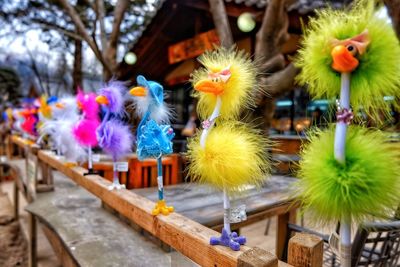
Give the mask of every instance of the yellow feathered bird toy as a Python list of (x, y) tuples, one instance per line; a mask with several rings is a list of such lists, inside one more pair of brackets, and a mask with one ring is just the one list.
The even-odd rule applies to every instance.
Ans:
[(254, 106), (252, 99), (252, 93), (256, 87), (257, 68), (246, 53), (232, 49), (219, 48), (201, 55), (199, 60), (203, 67), (195, 71), (192, 76), (192, 81), (195, 91), (195, 95), (199, 100), (197, 108), (199, 117), (204, 120), (202, 124), (203, 130), (198, 133), (196, 137), (190, 140), (188, 146), (188, 157), (190, 161), (189, 176), (200, 182), (206, 183), (224, 192), (224, 226), (221, 237), (213, 237), (209, 240), (211, 245), (222, 245), (227, 246), (234, 250), (240, 250), (240, 246), (246, 242), (245, 237), (238, 235), (230, 230), (230, 203), (229, 196), (240, 190), (242, 186), (250, 184), (259, 186), (264, 182), (270, 167), (266, 153), (268, 142), (259, 132), (248, 125), (237, 120), (242, 109)]

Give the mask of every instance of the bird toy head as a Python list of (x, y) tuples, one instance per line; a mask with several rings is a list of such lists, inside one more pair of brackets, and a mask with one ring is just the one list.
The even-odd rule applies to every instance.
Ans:
[(390, 111), (390, 103), (384, 101), (384, 96), (399, 96), (400, 76), (400, 47), (399, 42), (392, 27), (387, 21), (376, 14), (374, 1), (361, 0), (356, 2), (349, 12), (338, 10), (328, 9), (317, 12), (317, 16), (311, 19), (305, 30), (305, 36), (296, 63), (302, 70), (298, 78), (299, 84), (307, 84), (310, 94), (316, 98), (337, 98), (340, 94), (341, 73), (351, 73), (351, 89), (350, 101), (353, 109), (357, 110), (362, 107), (365, 111), (377, 119), (378, 111)]
[(77, 117), (78, 115), (78, 108), (77, 106), (75, 97), (70, 96), (66, 96), (59, 99), (58, 100), (58, 101), (53, 104), (51, 109), (53, 118), (58, 119), (65, 119), (69, 118), (73, 119)]
[(254, 104), (251, 97), (253, 90), (255, 90), (254, 85), (256, 84), (257, 68), (246, 53), (242, 51), (237, 51), (232, 48), (228, 49), (221, 47), (215, 50), (207, 52), (200, 56), (199, 60), (203, 67), (195, 71), (192, 75), (192, 83), (196, 91), (195, 95), (199, 96), (198, 111), (201, 118), (206, 118), (211, 115), (216, 104), (217, 97), (221, 97), (222, 103), (220, 117), (223, 119), (229, 119), (238, 117), (241, 110), (245, 107), (252, 107)]
[(57, 102), (57, 97), (54, 96), (50, 97), (46, 96), (48, 95), (42, 95), (40, 98), (40, 105), (38, 111), (39, 113), (43, 118), (50, 119), (52, 115), (52, 108), (51, 104)]
[(96, 101), (98, 104), (106, 106), (112, 113), (119, 115), (123, 112), (123, 105), (124, 101), (123, 94), (125, 93), (126, 89), (124, 82), (112, 80), (112, 81), (108, 82), (104, 87), (98, 90), (97, 94)]
[(331, 52), (332, 60), (332, 69), (338, 72), (343, 73), (349, 73), (354, 71), (358, 67), (359, 63), (359, 58), (364, 54), (369, 43), (369, 37), (368, 30), (365, 30), (364, 32), (356, 36), (344, 40), (340, 40), (334, 39), (332, 42), (332, 48)]
[(132, 88), (129, 92), (133, 97), (132, 99), (138, 116), (143, 117), (148, 110), (151, 113), (150, 116), (152, 118), (158, 123), (162, 122), (167, 123), (171, 117), (171, 113), (168, 108), (164, 102), (164, 91), (162, 85), (154, 81), (148, 81), (144, 76), (140, 75), (137, 78), (137, 82), (138, 86)]
[(85, 94), (84, 92), (79, 89), (78, 88), (77, 101), (77, 105), (80, 110), (86, 115), (88, 115), (97, 116), (99, 109), (99, 105), (96, 101), (96, 94), (94, 93), (89, 93)]

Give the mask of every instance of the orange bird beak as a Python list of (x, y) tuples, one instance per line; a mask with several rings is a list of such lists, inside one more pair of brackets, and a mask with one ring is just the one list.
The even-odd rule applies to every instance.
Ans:
[(80, 110), (82, 110), (83, 106), (81, 102), (82, 101), (77, 101), (77, 105)]
[(194, 85), (194, 89), (201, 92), (208, 93), (212, 93), (216, 95), (218, 95), (222, 94), (224, 90), (223, 83), (221, 82), (215, 82), (209, 79), (204, 79), (199, 81)]
[(65, 107), (66, 106), (62, 103), (59, 102), (55, 104), (56, 107), (60, 109), (64, 109)]
[(95, 99), (98, 104), (108, 105), (109, 103), (108, 99), (106, 99), (108, 98), (102, 95), (98, 96), (97, 95), (96, 99)]
[(147, 95), (147, 92), (146, 88), (139, 86), (135, 87), (132, 87), (134, 88), (130, 89), (129, 93), (134, 96), (141, 97), (143, 97)]
[(333, 60), (332, 67), (335, 70), (342, 73), (349, 73), (353, 71), (358, 67), (359, 63), (358, 59), (352, 54), (352, 51), (349, 51), (349, 48), (356, 49), (356, 48), (352, 46), (346, 47), (343, 45), (337, 45), (332, 49), (331, 54)]
[(364, 30), (363, 32), (358, 35), (348, 39), (344, 40), (339, 40), (335, 39), (332, 41), (333, 47), (331, 54), (333, 60), (332, 67), (335, 70), (342, 73), (349, 73), (355, 70), (359, 66), (359, 61), (356, 57), (365, 53), (370, 41), (368, 30)]

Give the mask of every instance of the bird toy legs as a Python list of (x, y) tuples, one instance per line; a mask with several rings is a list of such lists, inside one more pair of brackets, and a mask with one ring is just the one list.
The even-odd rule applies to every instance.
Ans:
[(222, 245), (230, 248), (235, 251), (239, 251), (240, 249), (240, 245), (244, 245), (246, 242), (246, 238), (243, 236), (238, 236), (236, 232), (231, 232), (230, 223), (230, 202), (229, 197), (226, 191), (227, 190), (224, 190), (223, 194), (224, 200), (223, 198), (224, 208), (224, 226), (220, 237), (211, 237), (210, 240), (210, 244), (213, 245)]
[(165, 201), (164, 198), (163, 181), (162, 162), (162, 156), (161, 156), (157, 158), (157, 171), (158, 175), (157, 179), (158, 189), (158, 193), (159, 199), (155, 206), (155, 207), (151, 213), (155, 216), (159, 214), (168, 215), (175, 210), (173, 206), (167, 206)]
[(98, 173), (94, 171), (93, 166), (92, 149), (90, 145), (88, 148), (88, 172), (83, 174), (85, 175), (83, 176), (90, 175), (94, 175)]
[[(350, 73), (341, 73), (341, 81), (340, 104), (338, 109), (337, 118), (337, 122), (335, 131), (334, 152), (335, 158), (339, 163), (344, 164), (346, 163), (345, 154), (346, 137), (347, 127), (352, 117), (350, 109)], [(351, 215), (349, 214), (346, 218), (342, 218), (340, 230), (340, 236), (341, 242), (340, 249), (341, 265), (344, 267), (351, 267)], [(348, 113), (351, 116), (347, 116)]]
[(120, 184), (118, 174), (118, 164), (114, 158), (113, 163), (114, 161), (113, 168), (113, 182), (108, 188), (110, 191), (114, 189), (121, 190), (119, 189), (125, 188), (125, 186), (124, 184)]

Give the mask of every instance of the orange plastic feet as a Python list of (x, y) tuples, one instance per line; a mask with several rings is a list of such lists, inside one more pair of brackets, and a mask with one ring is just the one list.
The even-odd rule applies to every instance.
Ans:
[(160, 200), (156, 203), (155, 207), (152, 212), (152, 215), (156, 216), (156, 215), (160, 214), (160, 213), (164, 215), (168, 215), (175, 210), (173, 206), (167, 206), (165, 202), (165, 200)]
[(64, 164), (65, 166), (70, 168), (78, 166), (77, 165), (77, 163), (75, 162), (65, 162)]

